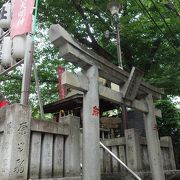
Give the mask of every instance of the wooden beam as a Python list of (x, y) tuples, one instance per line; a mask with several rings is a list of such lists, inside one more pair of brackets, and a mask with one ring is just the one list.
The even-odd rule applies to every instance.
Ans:
[[(144, 100), (139, 100), (135, 99), (134, 101), (125, 100), (123, 97), (122, 93), (115, 91), (109, 88), (104, 86), (104, 85), (99, 84), (99, 94), (102, 98), (118, 104), (123, 104), (127, 106), (135, 109), (142, 112), (147, 113), (148, 111), (148, 109), (146, 104)], [(86, 80), (85, 79), (85, 77), (82, 77), (85, 75), (76, 75), (67, 71), (63, 73), (62, 78), (62, 84), (68, 86), (72, 87), (75, 89), (83, 91), (87, 91), (88, 87), (87, 86), (87, 82), (83, 81), (82, 79)], [(155, 111), (156, 116), (161, 117), (161, 111), (157, 109)], [(77, 83), (74, 83), (75, 82)]]
[[(60, 25), (56, 24), (55, 25), (51, 25), (49, 32), (49, 36), (51, 41), (55, 46), (59, 47), (61, 57), (62, 57), (68, 60), (74, 64), (74, 65), (78, 65), (78, 64), (84, 67), (87, 67), (91, 65), (96, 65), (99, 69), (100, 76), (101, 76), (106, 79), (119, 85), (123, 84), (128, 80), (129, 74), (129, 73), (121, 69), (109, 62), (107, 60), (88, 49), (82, 45), (72, 38), (72, 36), (63, 28)], [(161, 95), (164, 94), (163, 90), (150, 85), (142, 81), (139, 90), (140, 88), (141, 94), (152, 94), (154, 98), (161, 98)], [(85, 63), (80, 63), (78, 62), (82, 61)]]
[(137, 95), (142, 79), (144, 73), (138, 69), (134, 67), (132, 69), (129, 77), (122, 89), (123, 93), (123, 97), (126, 99), (133, 101)]

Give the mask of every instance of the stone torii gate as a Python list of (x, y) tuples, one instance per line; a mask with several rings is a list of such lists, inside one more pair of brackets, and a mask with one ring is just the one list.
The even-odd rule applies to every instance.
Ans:
[[(81, 73), (75, 74), (65, 71), (62, 78), (63, 84), (75, 89), (82, 91), (84, 93), (83, 102), (83, 180), (100, 180), (100, 168), (99, 125), (99, 96), (104, 99), (133, 108), (144, 113), (144, 118), (149, 157), (150, 166), (152, 174), (153, 180), (165, 180), (162, 162), (158, 133), (156, 129), (156, 116), (161, 117), (161, 111), (154, 107), (153, 99), (159, 99), (163, 93), (163, 91), (145, 83), (142, 79), (143, 73), (137, 69), (133, 67), (130, 74), (114, 65), (76, 41), (68, 32), (59, 25), (51, 25), (49, 32), (49, 36), (52, 43), (59, 48), (60, 56), (77, 66), (82, 68)], [(110, 88), (104, 86), (98, 82), (99, 76), (120, 86), (120, 92), (115, 91)]]

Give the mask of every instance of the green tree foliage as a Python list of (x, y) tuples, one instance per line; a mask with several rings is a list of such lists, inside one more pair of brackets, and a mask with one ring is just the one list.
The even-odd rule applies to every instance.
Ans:
[(179, 141), (180, 133), (180, 112), (174, 104), (168, 99), (162, 99), (164, 100), (159, 100), (156, 105), (156, 107), (160, 109), (162, 112), (162, 118), (158, 118), (157, 120), (159, 131), (160, 136), (171, 136), (174, 142), (177, 141)]
[[(119, 19), (121, 31), (121, 42), (124, 66), (128, 71), (134, 66), (141, 68), (145, 73), (145, 79), (152, 84), (165, 89), (167, 94), (178, 95), (180, 94), (180, 55), (179, 51), (180, 39), (179, 35), (180, 19), (180, 5), (178, 1), (172, 1), (136, 0), (134, 1), (123, 0), (119, 1), (122, 5), (122, 10)], [(85, 44), (112, 62), (117, 63), (116, 50), (116, 45), (113, 38), (107, 40), (104, 36), (105, 29), (106, 30), (114, 31), (111, 22), (111, 16), (106, 7), (107, 7), (108, 0), (73, 0), (67, 1), (63, 0), (59, 1), (47, 0), (40, 4), (40, 8), (39, 19), (48, 26), (53, 23), (61, 24), (66, 29), (70, 32), (81, 42)]]
[(157, 108), (161, 109), (162, 113), (162, 118), (158, 118), (157, 121), (159, 129), (159, 135), (162, 136), (171, 136), (173, 143), (175, 156), (176, 160), (176, 164), (178, 169), (180, 168), (180, 131), (180, 112), (172, 102), (168, 99), (164, 99), (159, 101), (158, 101), (156, 105)]

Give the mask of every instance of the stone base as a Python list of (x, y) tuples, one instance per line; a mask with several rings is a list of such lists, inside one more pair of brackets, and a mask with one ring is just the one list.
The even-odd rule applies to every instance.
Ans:
[[(130, 174), (131, 173), (125, 172), (127, 173), (123, 172), (122, 173), (118, 173), (106, 174), (102, 174), (101, 179), (102, 180), (135, 180), (137, 179)], [(180, 170), (168, 170), (170, 171), (165, 171), (166, 180), (180, 180)], [(143, 180), (152, 180), (152, 178), (151, 173), (147, 172), (139, 172), (137, 173), (142, 179)]]

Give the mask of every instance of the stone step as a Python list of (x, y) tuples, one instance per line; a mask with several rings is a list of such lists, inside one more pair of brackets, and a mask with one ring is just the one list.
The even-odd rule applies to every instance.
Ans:
[[(101, 180), (137, 180), (134, 176), (127, 172), (121, 172), (123, 173), (119, 173), (103, 174), (101, 176)], [(180, 170), (168, 170), (170, 171), (165, 171), (166, 180), (180, 180)], [(152, 180), (152, 178), (151, 173), (147, 172), (138, 172), (137, 175), (141, 178), (143, 179), (141, 180)]]

